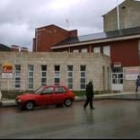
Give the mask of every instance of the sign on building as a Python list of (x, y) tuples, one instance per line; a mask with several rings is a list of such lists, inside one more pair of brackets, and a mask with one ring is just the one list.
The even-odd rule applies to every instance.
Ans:
[(13, 65), (10, 63), (6, 63), (2, 65), (2, 78), (6, 79), (13, 78)]
[(125, 76), (126, 80), (136, 80), (138, 75), (140, 74), (139, 68), (129, 68), (125, 69)]

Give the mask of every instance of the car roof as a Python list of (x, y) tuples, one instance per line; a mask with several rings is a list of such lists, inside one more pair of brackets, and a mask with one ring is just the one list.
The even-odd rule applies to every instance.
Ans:
[(44, 85), (44, 87), (61, 87), (68, 88), (66, 86), (60, 85)]

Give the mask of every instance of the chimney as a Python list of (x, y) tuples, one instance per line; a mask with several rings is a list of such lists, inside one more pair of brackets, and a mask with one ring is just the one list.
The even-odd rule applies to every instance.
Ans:
[(72, 37), (77, 37), (78, 35), (78, 31), (76, 30), (73, 30), (69, 31), (69, 36)]

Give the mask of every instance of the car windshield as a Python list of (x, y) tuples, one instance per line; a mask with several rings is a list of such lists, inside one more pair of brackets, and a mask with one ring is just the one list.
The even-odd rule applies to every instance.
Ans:
[(35, 89), (34, 93), (37, 94), (43, 93), (44, 89), (44, 87), (40, 86), (42, 87), (39, 87), (36, 91)]

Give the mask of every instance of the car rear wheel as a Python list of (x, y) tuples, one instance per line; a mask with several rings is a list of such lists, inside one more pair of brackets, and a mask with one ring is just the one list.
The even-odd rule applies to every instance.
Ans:
[(74, 102), (70, 99), (66, 99), (64, 103), (64, 104), (66, 107), (70, 107), (73, 103)]
[(25, 104), (25, 108), (28, 110), (33, 110), (35, 106), (33, 102), (31, 101), (30, 101)]

